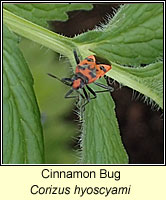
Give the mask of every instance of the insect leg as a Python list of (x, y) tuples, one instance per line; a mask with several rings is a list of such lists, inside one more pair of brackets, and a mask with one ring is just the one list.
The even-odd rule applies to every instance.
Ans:
[(91, 99), (95, 99), (97, 97), (95, 91), (93, 91), (87, 84), (86, 86), (89, 91), (90, 93), (91, 91), (91, 94), (95, 97), (89, 98)]
[(86, 104), (88, 104), (90, 101), (91, 100), (96, 98), (97, 97), (95, 92), (87, 85), (86, 86), (89, 91), (94, 97), (90, 97), (87, 93), (84, 87), (83, 90), (85, 96), (87, 100), (82, 106), (84, 108)]
[(85, 98), (82, 93), (77, 90), (76, 89), (77, 94), (78, 92), (82, 98), (85, 99)]
[(67, 81), (71, 82), (74, 81), (70, 78), (64, 78), (60, 79), (63, 81)]
[(63, 78), (62, 77), (61, 82), (69, 86), (72, 86), (73, 82), (74, 81), (70, 78)]
[[(70, 90), (66, 93), (65, 98), (77, 98), (78, 96), (79, 95), (69, 96), (74, 90), (72, 89)], [(81, 96), (84, 100), (86, 98), (82, 95), (84, 94), (81, 94), (82, 93), (76, 90), (77, 93), (81, 95)]]
[(90, 99), (84, 87), (83, 90), (83, 91), (86, 98), (89, 103)]
[(76, 50), (74, 50), (73, 52), (74, 54), (75, 60), (77, 64), (77, 66), (80, 62), (80, 61), (77, 54)]
[(83, 88), (83, 92), (85, 96), (87, 101), (81, 106), (83, 110), (85, 107), (85, 105), (89, 103), (90, 99), (90, 98), (87, 93), (85, 89), (86, 88)]
[(112, 84), (111, 83), (111, 81), (110, 77), (109, 77), (106, 75), (104, 75), (104, 77), (108, 85)]
[(104, 75), (104, 77), (107, 81), (109, 77), (106, 75)]
[(65, 98), (75, 98), (79, 96), (69, 96), (73, 91), (73, 89), (70, 90), (66, 93)]
[(114, 90), (115, 89), (111, 87), (100, 83), (94, 82), (95, 85), (96, 83), (96, 85), (105, 89), (107, 90), (99, 91), (95, 91), (95, 93), (107, 92), (108, 91), (113, 92)]

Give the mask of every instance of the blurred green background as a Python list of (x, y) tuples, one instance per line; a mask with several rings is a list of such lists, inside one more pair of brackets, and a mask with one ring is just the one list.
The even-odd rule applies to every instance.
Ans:
[(69, 88), (65, 85), (47, 75), (47, 73), (55, 74), (59, 77), (67, 77), (71, 75), (70, 65), (67, 58), (61, 57), (54, 52), (29, 40), (23, 38), (20, 43), (20, 47), (29, 66), (33, 77), (34, 77), (34, 88), (39, 107), (41, 114), (41, 119), (43, 127), (44, 135), (45, 149), (45, 153), (46, 163), (76, 163), (76, 154), (74, 146), (78, 132), (77, 123), (73, 120), (72, 113), (72, 109), (74, 109), (74, 101), (71, 99), (67, 100), (63, 97)]

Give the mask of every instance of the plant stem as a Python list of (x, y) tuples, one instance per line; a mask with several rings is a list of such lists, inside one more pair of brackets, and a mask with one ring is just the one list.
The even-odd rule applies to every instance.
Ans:
[[(163, 103), (162, 92), (162, 88), (160, 92), (160, 80), (161, 80), (163, 76), (162, 67), (162, 62), (158, 62), (147, 66), (143, 68), (139, 68), (123, 67), (115, 63), (112, 63), (112, 70), (109, 72), (108, 73), (109, 76), (120, 83), (133, 89), (143, 94), (152, 99), (162, 108), (163, 108)], [(156, 87), (154, 87), (153, 83), (154, 83)]]
[(70, 58), (71, 57), (74, 46), (74, 45), (71, 39), (55, 33), (51, 31), (22, 18), (4, 9), (3, 10), (3, 15), (4, 23), (14, 32), (33, 41), (38, 43), (53, 50)]

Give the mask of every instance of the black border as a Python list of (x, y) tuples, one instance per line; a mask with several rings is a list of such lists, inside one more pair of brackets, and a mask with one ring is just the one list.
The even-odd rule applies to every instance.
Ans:
[(3, 105), (2, 107), (3, 101), (3, 71), (2, 73), (3, 67), (3, 42), (3, 3), (52, 3), (50, 4), (55, 3), (119, 3), (123, 4), (128, 3), (163, 3), (163, 20), (164, 24), (163, 33), (164, 37), (163, 48), (163, 55), (164, 53), (163, 62), (163, 79), (164, 83), (163, 92), (163, 119), (164, 121), (163, 126), (164, 134), (165, 132), (165, 1), (101, 1), (103, 2), (99, 1), (44, 1), (46, 2), (40, 1), (1, 1), (1, 9), (2, 7), (1, 14), (1, 33), (2, 31), (1, 38), (1, 67), (1, 113), (1, 158), (0, 166), (38, 166), (44, 166), (42, 167), (49, 166), (107, 166), (105, 167), (110, 166), (166, 166), (165, 160), (165, 133), (164, 135), (164, 163), (162, 164), (2, 164), (3, 158), (3, 133)]

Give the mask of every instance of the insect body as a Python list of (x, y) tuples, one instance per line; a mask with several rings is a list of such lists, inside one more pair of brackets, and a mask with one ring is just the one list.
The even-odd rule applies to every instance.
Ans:
[[(77, 64), (74, 76), (71, 78), (64, 78), (60, 79), (57, 77), (51, 74), (47, 74), (50, 75), (52, 77), (57, 79), (65, 84), (72, 87), (71, 88), (67, 93), (66, 92), (65, 98), (74, 98), (78, 96), (71, 96), (71, 93), (74, 91), (81, 95), (82, 98), (88, 100), (84, 103), (83, 107), (84, 106), (92, 99), (97, 98), (96, 93), (111, 91), (112, 93), (113, 89), (113, 88), (109, 86), (104, 85), (100, 83), (95, 82), (95, 81), (104, 76), (104, 78), (108, 79), (107, 78), (107, 76), (105, 74), (112, 68), (111, 65), (110, 65), (99, 63), (94, 55), (89, 56), (84, 59), (85, 60), (80, 61), (77, 55), (76, 51), (74, 51), (74, 56)], [(90, 84), (93, 83), (105, 89), (106, 90), (98, 91), (94, 91), (87, 85)], [(92, 97), (90, 97), (90, 96), (85, 89), (85, 86), (89, 92), (94, 96)], [(83, 91), (83, 95), (80, 91), (81, 88)]]

